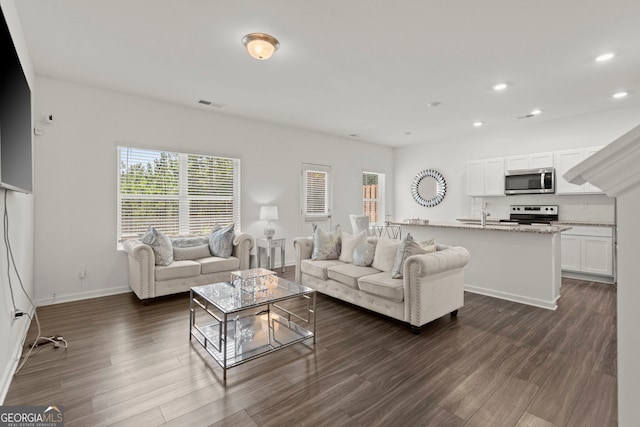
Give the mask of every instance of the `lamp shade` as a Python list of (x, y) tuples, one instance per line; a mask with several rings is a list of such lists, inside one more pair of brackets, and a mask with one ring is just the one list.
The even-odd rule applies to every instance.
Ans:
[(269, 59), (272, 55), (279, 47), (279, 41), (272, 36), (262, 33), (251, 33), (243, 37), (242, 41), (246, 48), (250, 56), (256, 59), (263, 60)]
[(260, 210), (260, 220), (270, 221), (274, 220), (278, 220), (278, 207), (276, 206), (271, 205), (269, 206), (262, 206)]

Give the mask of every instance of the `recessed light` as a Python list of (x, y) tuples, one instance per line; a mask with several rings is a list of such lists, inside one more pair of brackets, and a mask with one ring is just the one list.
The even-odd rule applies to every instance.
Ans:
[(536, 115), (542, 114), (540, 113), (543, 112), (539, 109), (535, 109), (533, 110), (532, 110), (530, 114), (535, 116)]
[(618, 92), (612, 95), (614, 99), (615, 98), (618, 99), (626, 97), (628, 94), (628, 92), (622, 91), (620, 92)]
[(405, 131), (404, 134), (406, 135), (410, 135), (413, 133), (410, 131)]
[(427, 107), (437, 107), (441, 105), (441, 102), (437, 101), (434, 101), (429, 103), (428, 102)]
[(355, 133), (353, 133), (348, 136), (352, 137), (359, 137), (359, 135)]
[(611, 59), (615, 56), (615, 53), (611, 52), (610, 52), (599, 55), (595, 60), (597, 62), (605, 62)]
[(484, 122), (480, 121), (477, 121), (473, 123), (473, 126), (476, 127), (480, 127), (484, 125)]
[(501, 91), (506, 89), (508, 85), (505, 83), (498, 83), (491, 87), (496, 91)]

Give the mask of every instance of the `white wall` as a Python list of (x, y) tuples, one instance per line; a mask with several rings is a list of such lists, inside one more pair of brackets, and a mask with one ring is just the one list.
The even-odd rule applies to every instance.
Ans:
[[(29, 325), (29, 318), (25, 316), (11, 323), (11, 314), (13, 307), (7, 274), (6, 248), (2, 243), (2, 256), (0, 256), (0, 343), (0, 405), (4, 400), (7, 392), (21, 352), (22, 343)], [(6, 206), (9, 219), (9, 230), (8, 235), (16, 264), (25, 290), (29, 297), (33, 297), (34, 290), (33, 265), (33, 251), (34, 227), (33, 222), (34, 196), (12, 192), (8, 192)], [(27, 81), (32, 90), (33, 100), (34, 76), (13, 0), (0, 0), (0, 5), (8, 25), (24, 70)], [(20, 286), (17, 276), (12, 271), (11, 282), (17, 308), (28, 313), (33, 312), (29, 300)], [(0, 190), (1, 207), (4, 211), (4, 190)]]
[[(477, 210), (473, 208), (473, 198), (466, 196), (466, 162), (470, 160), (606, 145), (636, 125), (640, 112), (640, 108), (622, 108), (592, 114), (551, 121), (537, 121), (534, 117), (529, 124), (493, 130), (488, 126), (474, 130), (473, 134), (464, 138), (438, 141), (395, 149), (395, 206), (393, 213), (395, 221), (416, 217), (426, 219), (451, 220), (458, 218), (467, 218)], [(613, 221), (613, 200), (604, 195), (592, 195), (560, 196), (550, 195), (546, 196), (517, 196), (485, 198), (481, 201), (487, 202), (489, 210), (494, 217), (508, 217), (507, 206), (511, 204), (560, 204), (560, 219), (576, 220)], [(417, 204), (410, 195), (410, 186), (415, 174), (426, 168), (435, 169), (444, 175), (447, 182), (447, 193), (443, 202), (436, 207), (426, 208)]]
[[(35, 224), (36, 234), (35, 267), (36, 297), (39, 303), (48, 303), (127, 291), (127, 256), (116, 250), (116, 144), (127, 144), (240, 158), (242, 171), (242, 231), (261, 237), (265, 223), (258, 221), (260, 205), (278, 204), (280, 219), (274, 223), (277, 236), (288, 238), (287, 262), (294, 263), (292, 239), (300, 234), (300, 172), (302, 162), (330, 165), (333, 169), (334, 207), (333, 225), (340, 223), (350, 229), (348, 214), (361, 212), (362, 170), (386, 173), (388, 185), (393, 186), (393, 149), (205, 111), (44, 77), (37, 77), (36, 115), (53, 114), (55, 123), (41, 127), (44, 134), (35, 140), (35, 182), (38, 186), (35, 195)], [(87, 264), (87, 273), (83, 281), (78, 276), (79, 264)], [(392, 192), (388, 192), (388, 205), (393, 203)]]

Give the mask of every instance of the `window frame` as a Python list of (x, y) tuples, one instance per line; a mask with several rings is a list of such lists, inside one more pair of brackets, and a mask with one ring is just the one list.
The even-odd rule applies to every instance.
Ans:
[[(373, 172), (362, 170), (362, 215), (368, 215), (371, 224), (382, 224), (386, 223), (385, 185), (386, 177), (384, 173)], [(366, 198), (365, 179), (366, 175), (373, 175), (377, 176), (377, 198)], [(371, 203), (373, 202), (377, 202), (377, 222), (372, 218), (370, 212), (366, 208), (367, 203)]]
[[(211, 227), (215, 224), (226, 225), (234, 222), (236, 231), (241, 229), (241, 163), (241, 159), (198, 153), (189, 153), (166, 149), (119, 144), (116, 146), (117, 168), (116, 184), (117, 208), (116, 215), (117, 219), (116, 238), (118, 249), (122, 249), (122, 243), (127, 240), (140, 237), (147, 231), (123, 235), (123, 201), (128, 200), (176, 201), (178, 206), (177, 221), (177, 233), (170, 231), (163, 227), (162, 222), (175, 217), (150, 219), (147, 227), (152, 226), (171, 235), (190, 235), (192, 226), (197, 228), (199, 216), (192, 213), (190, 209), (193, 201), (206, 202), (220, 201), (231, 202), (232, 212), (227, 221), (218, 221), (212, 222)], [(165, 194), (123, 193), (121, 188), (122, 158), (127, 149), (129, 153), (134, 152), (147, 153), (150, 159), (158, 158), (164, 153), (177, 156), (178, 162), (178, 170), (177, 193)], [(231, 162), (232, 167), (230, 180), (232, 187), (232, 194), (228, 195), (210, 194), (212, 195), (201, 194), (202, 191), (190, 194), (189, 181), (189, 161), (190, 157), (211, 159), (212, 163), (217, 159)], [(202, 176), (192, 174), (192, 178), (202, 178)], [(132, 165), (136, 163), (135, 159), (127, 164)], [(216, 216), (212, 215), (209, 219), (213, 220)], [(143, 161), (142, 153), (139, 162)], [(152, 156), (157, 153), (156, 157)]]
[[(330, 221), (332, 214), (332, 170), (331, 166), (307, 163), (303, 163), (301, 173), (302, 183), (301, 212), (305, 222), (313, 222)], [(309, 172), (317, 172), (325, 175), (324, 183), (324, 208), (322, 213), (308, 213), (309, 199), (307, 177)]]

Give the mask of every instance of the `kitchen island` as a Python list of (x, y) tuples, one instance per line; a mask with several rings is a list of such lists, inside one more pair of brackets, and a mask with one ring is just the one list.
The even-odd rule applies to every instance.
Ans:
[(509, 223), (490, 222), (483, 228), (478, 221), (460, 221), (456, 222), (430, 221), (426, 223), (411, 223), (407, 222), (395, 223), (402, 226), (402, 235), (409, 233), (418, 241), (433, 239), (438, 243), (465, 247), (471, 254), (471, 259), (465, 268), (465, 290), (471, 292), (553, 310), (557, 309), (557, 301), (560, 296), (561, 276), (561, 232), (572, 227), (553, 225), (521, 225)]

